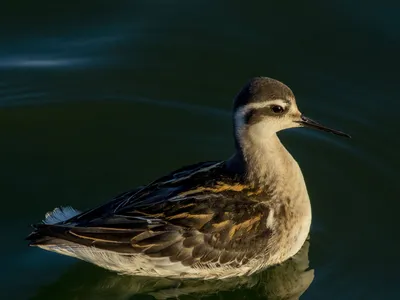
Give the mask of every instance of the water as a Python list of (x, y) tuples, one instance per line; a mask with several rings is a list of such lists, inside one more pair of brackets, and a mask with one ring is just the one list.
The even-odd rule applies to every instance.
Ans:
[[(397, 186), (399, 109), (398, 79), (400, 42), (399, 4), (387, 1), (288, 1), (272, 3), (261, 1), (246, 3), (215, 1), (74, 1), (62, 2), (40, 1), (8, 1), (0, 9), (0, 184), (2, 245), (1, 299), (161, 299), (169, 297), (219, 299), (295, 299), (302, 293), (301, 299), (369, 299), (398, 298), (400, 240), (398, 232), (399, 190)], [(313, 209), (313, 221), (310, 244), (295, 260), (252, 277), (213, 282), (192, 281), (181, 284), (167, 280), (146, 280), (119, 276), (83, 262), (28, 247), (23, 239), (30, 231), (29, 224), (39, 221), (45, 212), (59, 205), (69, 205), (83, 209), (103, 203), (118, 193), (148, 182), (174, 169), (193, 162), (227, 158), (232, 151), (230, 112), (232, 98), (248, 78), (257, 75), (274, 77), (288, 84), (293, 90), (303, 113), (326, 124), (350, 133), (352, 140), (306, 130), (292, 130), (279, 135), (300, 164), (307, 182)]]

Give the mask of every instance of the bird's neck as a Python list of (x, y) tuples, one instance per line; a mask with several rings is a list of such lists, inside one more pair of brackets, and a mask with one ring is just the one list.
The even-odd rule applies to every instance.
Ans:
[(246, 180), (255, 185), (260, 186), (274, 186), (285, 185), (293, 179), (297, 179), (300, 174), (302, 180), (302, 175), (297, 163), (282, 144), (276, 134), (273, 134), (265, 138), (260, 139), (245, 135), (245, 132), (242, 136), (238, 136), (236, 142), (237, 146), (237, 150), (233, 157), (232, 156), (228, 162), (228, 166), (233, 166), (244, 175)]

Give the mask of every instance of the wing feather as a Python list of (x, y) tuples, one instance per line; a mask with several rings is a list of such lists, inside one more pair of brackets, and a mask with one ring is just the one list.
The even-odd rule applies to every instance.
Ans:
[(180, 262), (184, 265), (206, 266), (212, 264), (232, 266), (241, 265), (268, 247), (273, 231), (266, 225), (269, 209), (264, 200), (267, 195), (263, 191), (245, 184), (236, 174), (232, 174), (227, 171), (223, 162), (207, 162), (178, 170), (144, 187), (122, 194), (103, 206), (76, 216), (65, 222), (53, 225), (41, 225), (45, 234), (76, 243), (124, 253), (143, 253), (152, 257), (168, 257), (171, 262)]

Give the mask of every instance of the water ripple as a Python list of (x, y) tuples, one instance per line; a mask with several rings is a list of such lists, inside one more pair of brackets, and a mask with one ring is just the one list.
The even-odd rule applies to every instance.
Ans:
[(58, 68), (63, 67), (65, 68), (88, 65), (89, 61), (88, 59), (68, 59), (62, 58), (58, 59), (50, 58), (34, 58), (27, 56), (22, 56), (20, 57), (4, 57), (0, 58), (0, 68), (49, 68)]

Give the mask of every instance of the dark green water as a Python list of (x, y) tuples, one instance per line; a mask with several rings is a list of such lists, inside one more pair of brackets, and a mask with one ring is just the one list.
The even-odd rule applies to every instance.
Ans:
[[(387, 1), (216, 1), (5, 1), (0, 7), (0, 138), (1, 260), (0, 299), (160, 299), (177, 296), (181, 299), (295, 299), (304, 292), (300, 299), (399, 299), (399, 189), (398, 184), (399, 102), (400, 5)], [(230, 110), (233, 97), (248, 78), (259, 75), (273, 77), (286, 83), (294, 90), (300, 108), (306, 115), (351, 134), (352, 140), (306, 130), (292, 130), (279, 135), (301, 165), (312, 201), (313, 217), (310, 244), (295, 260), (252, 277), (213, 282), (192, 281), (180, 284), (167, 280), (149, 280), (119, 276), (83, 262), (26, 246), (24, 238), (30, 231), (29, 225), (41, 220), (45, 212), (63, 204), (84, 209), (103, 203), (118, 193), (148, 182), (178, 167), (199, 161), (228, 158), (232, 151)]]

